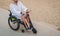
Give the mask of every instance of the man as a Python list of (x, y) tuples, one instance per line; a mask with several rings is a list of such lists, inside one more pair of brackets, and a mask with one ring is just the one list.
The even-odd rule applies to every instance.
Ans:
[(17, 0), (13, 0), (13, 3), (10, 4), (10, 10), (13, 16), (14, 16), (19, 19), (21, 19), (24, 23), (26, 22), (28, 26), (26, 26), (26, 23), (25, 25), (27, 29), (28, 31), (29, 29), (28, 28), (31, 26), (29, 25), (27, 19), (26, 21), (25, 15), (21, 15), (24, 13), (21, 11), (24, 11), (25, 13), (24, 14), (29, 14), (27, 13), (26, 12), (29, 12), (27, 8), (20, 2)]

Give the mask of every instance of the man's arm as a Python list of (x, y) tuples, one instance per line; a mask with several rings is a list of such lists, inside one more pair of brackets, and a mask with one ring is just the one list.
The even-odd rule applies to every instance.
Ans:
[(16, 13), (20, 11), (16, 11), (14, 6), (13, 6), (11, 3), (10, 8), (11, 13), (15, 14), (19, 14), (18, 13)]

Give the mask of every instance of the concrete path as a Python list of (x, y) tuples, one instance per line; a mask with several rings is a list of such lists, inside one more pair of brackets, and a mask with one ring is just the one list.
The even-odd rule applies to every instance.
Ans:
[(15, 31), (11, 30), (8, 24), (8, 16), (9, 12), (7, 10), (1, 9), (0, 10), (0, 36), (60, 36), (60, 31), (56, 30), (54, 26), (50, 25), (49, 24), (44, 22), (40, 22), (34, 21), (33, 24), (36, 29), (37, 29), (38, 33), (36, 34), (31, 33), (33, 32), (28, 32), (22, 33), (20, 30), (20, 29), (17, 31)]

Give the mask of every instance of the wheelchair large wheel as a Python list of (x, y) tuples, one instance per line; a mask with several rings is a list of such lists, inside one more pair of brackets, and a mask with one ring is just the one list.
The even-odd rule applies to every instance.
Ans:
[(12, 23), (11, 18), (8, 18), (8, 23), (11, 29), (15, 31), (17, 31), (19, 29), (20, 25), (18, 22), (14, 21)]

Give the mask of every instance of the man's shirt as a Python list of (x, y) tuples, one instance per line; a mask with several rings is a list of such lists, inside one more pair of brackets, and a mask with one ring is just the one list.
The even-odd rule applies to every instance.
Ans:
[(10, 10), (13, 16), (14, 15), (15, 16), (16, 15), (17, 16), (21, 16), (20, 12), (21, 13), (23, 11), (25, 11), (26, 13), (27, 8), (20, 2), (18, 2), (17, 5), (16, 5), (12, 3), (10, 5)]

